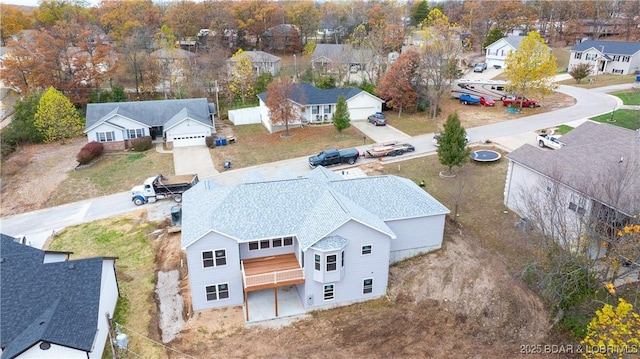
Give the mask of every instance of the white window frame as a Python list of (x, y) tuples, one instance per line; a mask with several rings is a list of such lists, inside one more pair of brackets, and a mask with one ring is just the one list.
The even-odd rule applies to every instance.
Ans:
[[(337, 270), (338, 269), (338, 265), (337, 260), (338, 262), (337, 254), (330, 254), (325, 256), (325, 260), (326, 266), (325, 265), (326, 271), (327, 272), (332, 272)], [(329, 258), (332, 257), (335, 259), (331, 262), (329, 260)], [(335, 267), (333, 269), (329, 269), (329, 266), (332, 265)]]
[[(221, 266), (226, 266), (227, 264), (227, 259), (226, 248), (220, 248), (222, 249), (207, 250), (201, 251), (202, 268), (213, 268)], [(211, 254), (211, 258), (204, 258), (204, 253), (209, 253)], [(219, 259), (223, 259), (225, 263), (219, 264), (218, 264)], [(205, 265), (205, 260), (207, 261), (211, 261), (211, 265)], [(223, 256), (217, 257), (218, 252), (223, 252)]]
[(582, 52), (575, 52), (574, 58), (577, 59), (581, 59), (582, 57)]
[(98, 142), (114, 142), (115, 140), (115, 132), (113, 131), (107, 131), (103, 132), (96, 132), (96, 138)]
[[(372, 294), (373, 292), (374, 279), (372, 276), (371, 278), (367, 278), (363, 279), (362, 286), (363, 284), (363, 289), (362, 294), (364, 295), (368, 294)], [(367, 284), (367, 281), (370, 281), (370, 284)]]
[[(372, 250), (373, 246), (370, 244), (365, 244), (367, 245), (362, 245), (361, 250), (361, 255), (370, 255), (372, 254)], [(368, 250), (365, 248), (368, 247)]]
[(631, 56), (623, 56), (622, 61), (623, 62), (630, 62)]
[[(205, 285), (205, 299), (207, 302), (212, 301), (228, 300), (230, 298), (229, 291), (229, 284), (227, 283), (217, 283), (219, 284), (215, 284)], [(222, 293), (226, 293), (226, 297), (221, 299), (220, 294)], [(211, 294), (215, 295), (215, 299), (209, 299), (209, 298), (210, 293)], [(212, 288), (211, 287), (215, 290), (211, 292), (209, 290), (208, 292), (208, 288)], [(225, 286), (223, 290), (221, 286)]]
[(323, 301), (331, 301), (335, 299), (335, 284), (331, 283), (333, 284), (325, 284), (323, 287)]
[(321, 270), (322, 266), (322, 259), (321, 261), (322, 256), (320, 254), (316, 253), (314, 255), (314, 270), (319, 271)]
[(597, 58), (597, 54), (593, 53), (587, 53), (585, 57), (585, 60), (590, 61), (595, 61)]

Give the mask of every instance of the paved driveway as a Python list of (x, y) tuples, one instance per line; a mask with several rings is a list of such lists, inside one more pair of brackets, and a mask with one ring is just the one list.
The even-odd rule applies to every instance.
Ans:
[(405, 140), (411, 137), (390, 125), (380, 126), (376, 126), (370, 123), (366, 120), (358, 120), (356, 121), (352, 121), (351, 124), (374, 141), (375, 143), (379, 143), (400, 140)]
[(173, 149), (173, 156), (175, 173), (176, 175), (185, 174), (198, 174), (200, 178), (208, 177), (218, 174), (218, 172), (215, 168), (213, 162), (209, 149), (205, 146), (191, 146), (187, 147), (178, 147)]

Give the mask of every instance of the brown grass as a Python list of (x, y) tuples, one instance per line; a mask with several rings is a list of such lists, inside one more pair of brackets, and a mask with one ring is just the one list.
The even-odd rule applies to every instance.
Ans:
[[(586, 78), (582, 79), (580, 83), (576, 83), (576, 80), (572, 79), (561, 81), (558, 83), (560, 84), (584, 88), (588, 89), (622, 84), (634, 83), (636, 79), (636, 75), (603, 74), (599, 74), (596, 79), (596, 76), (589, 76)], [(594, 83), (589, 83), (589, 79), (594, 79)]]

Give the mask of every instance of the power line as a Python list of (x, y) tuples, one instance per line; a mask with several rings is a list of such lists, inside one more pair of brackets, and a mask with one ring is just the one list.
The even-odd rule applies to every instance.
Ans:
[(197, 359), (197, 358), (175, 349), (165, 345), (150, 338), (127, 327), (123, 325), (116, 322), (115, 322), (117, 326), (118, 326), (125, 329), (154, 343), (179, 354), (192, 359)]

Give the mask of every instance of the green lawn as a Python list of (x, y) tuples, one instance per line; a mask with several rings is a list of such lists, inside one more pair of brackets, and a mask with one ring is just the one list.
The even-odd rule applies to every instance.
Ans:
[(567, 125), (560, 125), (555, 129), (555, 133), (560, 134), (562, 135), (567, 133), (573, 129), (575, 128)]
[(613, 112), (613, 117), (612, 113), (604, 114), (590, 119), (598, 122), (611, 124), (633, 130), (640, 129), (640, 111), (636, 110), (631, 110), (621, 109)]
[(636, 89), (635, 90), (627, 91), (612, 93), (612, 95), (614, 95), (622, 99), (624, 104), (627, 105), (640, 105), (640, 91)]

